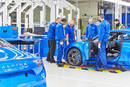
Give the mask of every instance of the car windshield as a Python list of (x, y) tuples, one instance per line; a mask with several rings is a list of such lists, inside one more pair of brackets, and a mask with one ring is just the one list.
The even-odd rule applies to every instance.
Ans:
[(0, 40), (0, 47), (15, 47), (9, 43), (8, 42), (1, 39)]
[[(117, 32), (111, 32), (109, 38), (109, 40), (114, 40), (112, 39), (116, 38), (120, 39), (122, 34), (125, 41), (126, 40), (130, 40), (130, 34), (123, 33)], [(93, 41), (98, 40), (99, 37), (97, 36), (93, 38)]]

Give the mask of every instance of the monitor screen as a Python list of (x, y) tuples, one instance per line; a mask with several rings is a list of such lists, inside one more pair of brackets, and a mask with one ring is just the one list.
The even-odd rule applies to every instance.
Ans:
[(45, 27), (34, 27), (34, 34), (43, 35), (45, 32)]

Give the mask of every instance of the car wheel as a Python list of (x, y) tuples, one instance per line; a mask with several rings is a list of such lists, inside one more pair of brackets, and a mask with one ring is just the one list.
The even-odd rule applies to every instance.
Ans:
[(72, 48), (68, 51), (67, 56), (68, 65), (69, 64), (75, 66), (80, 66), (82, 63), (82, 58), (80, 50), (76, 48)]

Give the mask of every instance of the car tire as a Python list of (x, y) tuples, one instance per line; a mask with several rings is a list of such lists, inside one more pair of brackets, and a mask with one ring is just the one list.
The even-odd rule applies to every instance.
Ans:
[(67, 61), (69, 65), (76, 66), (80, 66), (82, 63), (82, 56), (80, 50), (76, 48), (72, 48), (68, 51), (67, 56)]

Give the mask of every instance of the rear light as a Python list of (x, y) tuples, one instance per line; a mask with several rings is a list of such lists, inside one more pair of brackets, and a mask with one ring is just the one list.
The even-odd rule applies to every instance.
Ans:
[(34, 60), (33, 62), (37, 64), (39, 66), (41, 66), (43, 64), (42, 60)]

